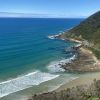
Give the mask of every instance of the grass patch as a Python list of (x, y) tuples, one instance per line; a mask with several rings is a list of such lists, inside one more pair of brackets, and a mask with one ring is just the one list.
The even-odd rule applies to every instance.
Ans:
[(100, 99), (95, 97), (91, 97), (87, 100), (100, 100)]
[(89, 48), (97, 58), (98, 59), (100, 60), (100, 51), (97, 51), (97, 50), (93, 48)]

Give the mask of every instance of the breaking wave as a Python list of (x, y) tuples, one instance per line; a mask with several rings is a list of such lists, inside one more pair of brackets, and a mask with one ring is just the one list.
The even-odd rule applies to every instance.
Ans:
[(21, 90), (23, 90), (27, 88), (31, 87), (35, 85), (39, 85), (40, 83), (45, 82), (56, 78), (60, 75), (55, 75), (47, 73), (39, 72), (41, 71), (35, 71), (37, 72), (30, 73), (26, 75), (18, 77), (14, 79), (13, 79), (3, 82), (0, 83), (0, 97), (3, 97), (15, 92), (17, 92)]

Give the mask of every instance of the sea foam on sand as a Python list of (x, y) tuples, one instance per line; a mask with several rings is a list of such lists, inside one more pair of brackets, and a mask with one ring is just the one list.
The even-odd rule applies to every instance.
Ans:
[(26, 89), (27, 88), (31, 87), (35, 85), (39, 85), (40, 83), (48, 81), (56, 78), (60, 76), (59, 75), (55, 75), (47, 73), (39, 72), (41, 71), (35, 71), (37, 72), (30, 73), (26, 75), (18, 77), (14, 79), (13, 79), (3, 82), (0, 83), (0, 98), (8, 95), (15, 92)]

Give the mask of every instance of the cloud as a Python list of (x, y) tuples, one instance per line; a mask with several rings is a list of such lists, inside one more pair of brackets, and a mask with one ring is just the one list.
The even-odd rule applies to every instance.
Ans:
[(61, 14), (60, 15), (54, 14), (39, 14), (25, 13), (19, 13), (5, 12), (0, 12), (0, 17), (5, 17), (18, 18), (84, 18), (85, 16), (69, 15)]
[(24, 13), (14, 13), (4, 12), (0, 12), (0, 17), (17, 17), (30, 18), (44, 18), (55, 17), (57, 16), (50, 14), (52, 15), (48, 14), (38, 14)]

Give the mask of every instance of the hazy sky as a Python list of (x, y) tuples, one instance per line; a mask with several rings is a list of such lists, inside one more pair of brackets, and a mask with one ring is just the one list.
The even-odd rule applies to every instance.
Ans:
[[(0, 12), (9, 12), (8, 16), (12, 16), (14, 15), (9, 13), (30, 13), (29, 17), (30, 16), (43, 17), (81, 17), (88, 16), (95, 12), (100, 10), (100, 0), (0, 0)], [(7, 16), (7, 14), (3, 13), (0, 14), (1, 15)], [(17, 16), (20, 14), (15, 14), (15, 16)], [(32, 14), (34, 15), (31, 15)]]

